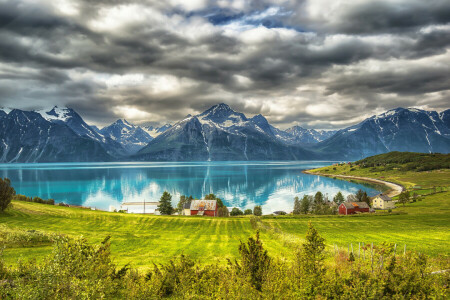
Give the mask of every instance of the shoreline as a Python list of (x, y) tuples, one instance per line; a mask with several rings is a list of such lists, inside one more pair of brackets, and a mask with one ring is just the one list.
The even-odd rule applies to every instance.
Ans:
[(372, 178), (356, 176), (346, 175), (324, 174), (323, 173), (311, 172), (308, 170), (301, 171), (306, 174), (323, 176), (327, 177), (331, 177), (347, 179), (353, 179), (365, 181), (371, 183), (375, 183), (384, 185), (388, 187), (389, 189), (384, 194), (392, 198), (393, 197), (398, 195), (405, 189), (402, 185), (395, 183)]

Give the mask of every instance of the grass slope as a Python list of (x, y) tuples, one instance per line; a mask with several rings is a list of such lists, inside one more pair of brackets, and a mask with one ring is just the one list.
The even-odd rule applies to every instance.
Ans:
[[(6, 246), (3, 255), (7, 263), (17, 263), (19, 258), (27, 259), (32, 258), (41, 259), (51, 251), (51, 244), (45, 234), (51, 236), (58, 233), (74, 236), (83, 236), (93, 243), (98, 243), (110, 234), (112, 241), (112, 254), (119, 266), (130, 262), (133, 267), (145, 269), (156, 263), (166, 262), (175, 256), (182, 253), (189, 255), (203, 263), (208, 263), (217, 260), (224, 264), (227, 258), (237, 257), (239, 241), (255, 234), (255, 228), (260, 228), (262, 241), (272, 257), (291, 259), (295, 249), (303, 238), (310, 220), (325, 238), (330, 250), (333, 244), (346, 248), (351, 242), (356, 250), (358, 242), (371, 243), (391, 242), (398, 244), (400, 249), (407, 243), (407, 249), (425, 253), (435, 256), (440, 254), (450, 256), (450, 192), (446, 192), (424, 196), (421, 201), (410, 203), (395, 209), (394, 213), (380, 212), (355, 216), (299, 216), (263, 217), (256, 227), (248, 217), (219, 218), (170, 216), (157, 216), (111, 213), (17, 201), (13, 202), (13, 208), (0, 215), (0, 246)], [(327, 174), (341, 174), (375, 178), (399, 183), (408, 188), (419, 185), (423, 188), (423, 193), (428, 193), (433, 186), (450, 187), (450, 169), (421, 172), (390, 168), (384, 165), (367, 168), (346, 165), (325, 167), (312, 171)], [(39, 235), (32, 231), (37, 230)]]

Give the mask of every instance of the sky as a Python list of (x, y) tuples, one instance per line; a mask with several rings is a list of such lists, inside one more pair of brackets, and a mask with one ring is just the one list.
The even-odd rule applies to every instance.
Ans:
[(225, 103), (248, 116), (262, 114), (274, 125), (284, 129), (297, 124), (308, 128), (325, 129), (343, 128), (378, 113), (397, 107), (413, 107), (440, 111), (450, 108), (450, 1), (446, 0), (297, 0), (230, 0), (136, 0), (0, 0), (0, 106), (24, 109), (38, 109), (55, 105), (72, 107), (89, 123), (102, 126), (121, 118), (136, 123), (162, 124), (179, 120), (188, 114), (195, 115), (218, 103)]

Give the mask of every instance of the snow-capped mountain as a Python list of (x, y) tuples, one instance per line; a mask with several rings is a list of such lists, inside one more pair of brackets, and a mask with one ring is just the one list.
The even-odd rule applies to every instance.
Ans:
[(47, 109), (37, 110), (36, 112), (40, 114), (43, 118), (50, 122), (60, 124), (64, 124), (71, 128), (74, 132), (80, 136), (84, 136), (89, 137), (93, 139), (102, 143), (105, 143), (105, 139), (82, 119), (80, 115), (72, 109), (70, 108), (54, 106), (53, 108)]
[(284, 131), (290, 135), (286, 139), (288, 143), (299, 144), (314, 144), (322, 141), (327, 139), (336, 133), (338, 131), (332, 130), (328, 131), (324, 130), (306, 129), (300, 126), (294, 126)]
[(227, 105), (222, 103), (214, 106), (197, 116), (190, 116), (179, 122), (153, 140), (144, 148), (137, 153), (136, 159), (145, 160), (272, 160), (305, 159), (316, 158), (313, 152), (297, 146), (287, 145), (281, 141), (271, 132), (267, 132), (268, 128), (238, 112), (234, 111)]
[(172, 127), (172, 125), (170, 124), (166, 124), (164, 125), (159, 127), (155, 126), (150, 126), (152, 125), (146, 126), (141, 126), (141, 128), (149, 134), (152, 138), (156, 138), (159, 135), (164, 132), (168, 129)]
[(71, 108), (54, 106), (56, 107), (48, 109), (44, 109), (36, 111), (38, 113), (46, 120), (52, 123), (68, 126), (71, 129), (78, 135), (82, 137), (88, 137), (102, 144), (103, 148), (112, 156), (117, 158), (121, 158), (130, 154), (121, 143), (113, 139), (108, 136), (104, 136), (101, 132), (94, 129), (93, 127), (89, 126), (77, 112)]
[(373, 155), (392, 151), (431, 152), (450, 153), (450, 129), (448, 126), (448, 111), (440, 113), (413, 108), (397, 108), (369, 118), (358, 124), (339, 131), (334, 135), (325, 141), (318, 143), (315, 149), (327, 155), (341, 159), (357, 159)]
[[(235, 111), (225, 104), (218, 104), (196, 116), (189, 116), (174, 125), (166, 125), (160, 128), (135, 126), (124, 120), (119, 120), (101, 130), (87, 124), (73, 109), (56, 107), (38, 111), (24, 111), (16, 109), (0, 109), (0, 162), (46, 162), (69, 161), (105, 161), (122, 159), (187, 161), (194, 160), (248, 160), (357, 159), (368, 156), (391, 151), (436, 152), (450, 153), (450, 109), (440, 113), (411, 108), (397, 108), (369, 118), (360, 123), (337, 132), (310, 130), (299, 127), (294, 127), (284, 131), (273, 126), (261, 114), (248, 119), (244, 114)], [(153, 140), (148, 131), (158, 132)]]
[(108, 137), (115, 141), (119, 143), (126, 149), (128, 154), (134, 154), (149, 143), (153, 139), (150, 135), (140, 127), (131, 124), (125, 120), (120, 119), (112, 124), (100, 130), (100, 132), (103, 136)]
[(40, 113), (15, 109), (6, 114), (6, 112), (0, 114), (0, 162), (35, 162), (88, 161), (108, 161), (113, 158), (106, 152), (101, 143), (87, 136), (81, 136), (75, 132), (65, 124), (58, 122), (52, 122), (42, 117)]

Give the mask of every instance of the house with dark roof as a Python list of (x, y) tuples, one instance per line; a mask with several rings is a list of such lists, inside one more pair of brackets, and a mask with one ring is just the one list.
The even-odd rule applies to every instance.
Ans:
[(370, 209), (369, 205), (365, 202), (343, 202), (339, 207), (339, 214), (342, 215), (349, 215), (359, 213), (369, 212), (371, 210)]
[(393, 200), (388, 196), (383, 194), (380, 194), (372, 198), (372, 207), (376, 209), (390, 209), (395, 208), (395, 205)]

